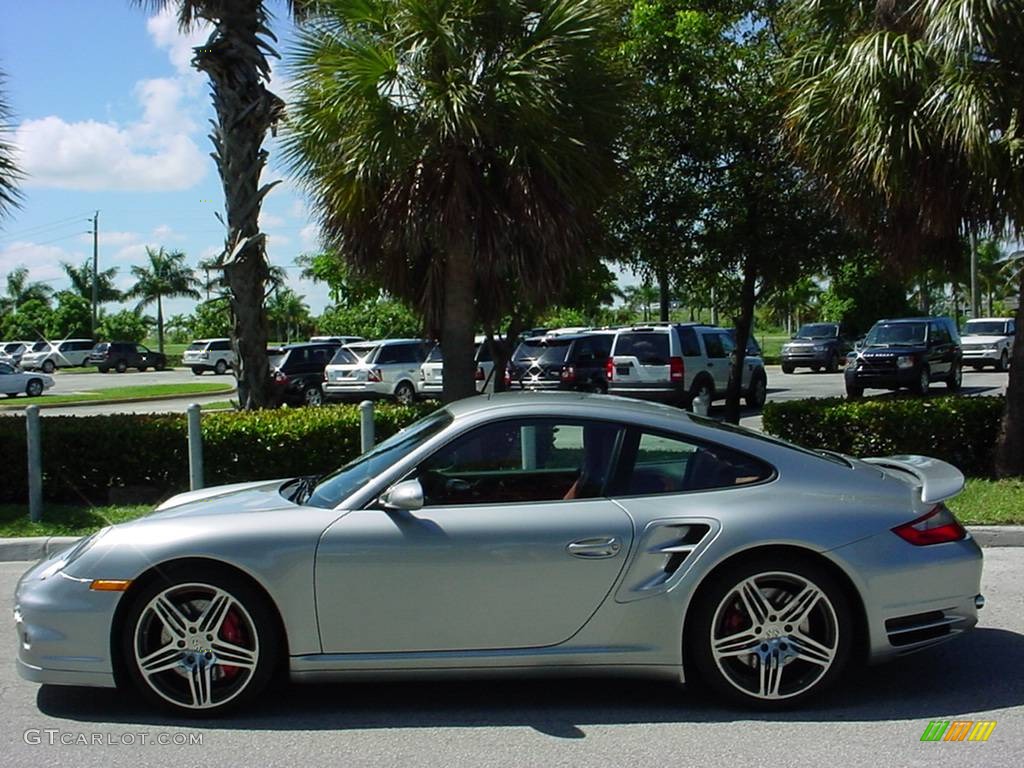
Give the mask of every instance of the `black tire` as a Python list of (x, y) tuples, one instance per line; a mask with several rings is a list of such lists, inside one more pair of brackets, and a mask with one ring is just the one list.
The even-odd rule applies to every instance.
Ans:
[(143, 373), (147, 370), (147, 366), (140, 366), (136, 369), (141, 373)]
[[(683, 652), (687, 662), (687, 678), (695, 678), (720, 698), (754, 709), (774, 710), (797, 706), (825, 692), (842, 676), (850, 664), (855, 638), (854, 620), (848, 596), (826, 568), (812, 560), (789, 556), (758, 555), (724, 568), (703, 585), (686, 623)], [(802, 618), (797, 596), (808, 594), (811, 587), (819, 593)], [(764, 689), (772, 684), (772, 669), (782, 669), (774, 680), (778, 695)], [(737, 592), (741, 585), (754, 585), (744, 601)], [(751, 609), (767, 611), (761, 621), (751, 619)], [(813, 639), (823, 651), (804, 641)], [(723, 645), (723, 636), (737, 638)], [(741, 637), (746, 628), (750, 630), (749, 638)], [(712, 638), (719, 637), (717, 652)], [(750, 653), (735, 652), (749, 647)]]
[(813, 364), (809, 367), (811, 367), (812, 372), (817, 373), (821, 371), (821, 365), (819, 364)]
[[(131, 603), (116, 627), (113, 645), (119, 652), (119, 683), (128, 682), (147, 703), (176, 714), (197, 717), (217, 716), (251, 702), (269, 683), (281, 661), (282, 647), (278, 620), (263, 594), (244, 579), (226, 569), (211, 565), (172, 565), (130, 596)], [(160, 620), (155, 612), (149, 610), (150, 604), (163, 593), (170, 601), (181, 600), (176, 606), (191, 626), (183, 626), (176, 644), (169, 624)], [(211, 667), (209, 706), (186, 706), (183, 701), (188, 696), (195, 702), (194, 688), (187, 683), (204, 664)], [(232, 599), (213, 634), (202, 634), (203, 609), (211, 603), (218, 590)], [(179, 665), (146, 676), (140, 668), (139, 653), (144, 657), (152, 654), (151, 645), (168, 649), (166, 659)], [(255, 659), (251, 669), (223, 663), (229, 642), (234, 648), (247, 650)]]
[(983, 365), (978, 363), (974, 363), (973, 365), (972, 363), (972, 368), (977, 372), (979, 372), (983, 370)]
[(126, 372), (128, 367), (127, 362), (123, 359), (117, 361), (115, 365), (115, 369), (117, 373), (122, 374)]
[(55, 363), (50, 359), (46, 359), (42, 364), (41, 368), (43, 373), (52, 374), (56, 368)]
[(847, 383), (845, 387), (847, 398), (851, 400), (856, 400), (863, 397), (864, 388), (854, 384)]
[(215, 363), (214, 370), (215, 375), (225, 375), (227, 368), (227, 363), (223, 360), (219, 360)]
[(159, 371), (157, 372), (162, 372), (166, 370), (166, 361), (158, 361), (154, 366), (154, 370)]
[(745, 400), (747, 406), (751, 408), (758, 409), (763, 408), (767, 398), (767, 380), (766, 375), (762, 372), (755, 372), (752, 379), (750, 388), (746, 395)]
[(952, 392), (956, 392), (960, 390), (962, 385), (962, 368), (959, 364), (955, 364), (953, 368), (947, 376), (946, 383), (947, 389)]
[(911, 390), (916, 394), (922, 396), (926, 395), (930, 387), (931, 380), (930, 377), (930, 370), (928, 366), (924, 364), (919, 371), (917, 380), (911, 385)]
[(995, 369), (998, 372), (1006, 372), (1008, 369), (1009, 358), (1006, 350), (1004, 349), (1001, 353), (999, 359), (996, 364)]
[(399, 404), (406, 405), (411, 405), (415, 402), (416, 396), (414, 385), (407, 381), (403, 381), (399, 383), (394, 392), (394, 398)]
[(199, 376), (203, 375), (204, 371), (202, 368), (196, 367), (192, 367), (191, 370), (194, 375)]
[(795, 370), (795, 366), (791, 364), (787, 363), (782, 363), (781, 367), (783, 373), (788, 374), (792, 374)]
[(105, 366), (98, 366), (98, 371), (103, 374), (105, 374), (109, 372), (109, 367)]
[(304, 404), (311, 407), (318, 407), (324, 404), (324, 397), (320, 385), (316, 384), (312, 384), (304, 390), (303, 395)]
[(839, 371), (840, 363), (840, 358), (838, 352), (833, 352), (827, 364), (826, 369), (827, 373), (836, 373)]
[(42, 380), (34, 378), (27, 381), (25, 392), (28, 397), (38, 397), (42, 395), (44, 389)]

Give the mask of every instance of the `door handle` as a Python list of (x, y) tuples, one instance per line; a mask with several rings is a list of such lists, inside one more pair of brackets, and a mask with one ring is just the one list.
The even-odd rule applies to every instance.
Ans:
[(621, 550), (621, 544), (616, 537), (599, 537), (579, 540), (569, 543), (566, 548), (567, 552), (576, 557), (593, 559), (614, 557)]

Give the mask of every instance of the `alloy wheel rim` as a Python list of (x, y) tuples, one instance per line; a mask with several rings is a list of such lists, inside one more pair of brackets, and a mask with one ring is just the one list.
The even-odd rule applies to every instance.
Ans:
[(165, 589), (153, 598), (142, 612), (136, 624), (133, 640), (134, 662), (143, 680), (154, 693), (174, 705), (190, 709), (207, 709), (223, 705), (240, 695), (250, 683), (259, 661), (259, 640), (253, 620), (242, 604), (224, 589), (201, 583), (186, 583)]
[(803, 576), (785, 572), (765, 572), (747, 578), (736, 585), (723, 597), (715, 612), (711, 627), (711, 650), (716, 665), (726, 680), (745, 695), (764, 700), (782, 700), (801, 695), (816, 685), (834, 665), (839, 646), (839, 628), (835, 608), (822, 589)]
[(412, 394), (408, 387), (399, 387), (396, 393), (396, 399), (400, 404), (407, 405), (412, 402)]
[(928, 372), (926, 369), (922, 369), (920, 377), (920, 384), (922, 390), (926, 390), (930, 385), (930, 377)]
[(322, 395), (319, 389), (315, 388), (306, 389), (306, 394), (305, 399), (307, 404), (315, 406), (320, 405), (322, 401)]

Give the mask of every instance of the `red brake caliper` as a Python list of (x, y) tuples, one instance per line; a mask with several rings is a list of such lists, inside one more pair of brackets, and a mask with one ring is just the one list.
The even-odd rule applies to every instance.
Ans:
[[(225, 641), (239, 646), (242, 642), (242, 632), (240, 620), (236, 612), (232, 609), (225, 615), (219, 635)], [(230, 679), (239, 673), (240, 669), (234, 666), (223, 665), (221, 668), (225, 679)]]

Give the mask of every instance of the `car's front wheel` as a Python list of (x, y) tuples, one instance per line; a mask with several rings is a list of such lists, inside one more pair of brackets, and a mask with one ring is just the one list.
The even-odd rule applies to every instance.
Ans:
[(955, 365), (948, 375), (946, 383), (947, 387), (950, 391), (959, 391), (962, 385), (962, 369), (960, 365)]
[(798, 559), (767, 556), (744, 561), (720, 573), (702, 590), (692, 616), (686, 626), (688, 659), (691, 663), (689, 674), (696, 675), (719, 696), (754, 708), (771, 709), (794, 705), (824, 691), (840, 677), (850, 660), (854, 633), (852, 614), (846, 594), (827, 570), (815, 563)]
[(251, 700), (266, 686), (275, 671), (280, 643), (274, 617), (263, 596), (244, 580), (219, 568), (169, 568), (135, 596), (119, 630), (123, 668), (136, 689), (150, 703), (191, 717), (215, 715)]
[(39, 379), (30, 379), (26, 386), (26, 394), (30, 397), (37, 397), (41, 395), (44, 389), (42, 381)]
[(1008, 367), (1008, 352), (1004, 349), (1001, 353), (998, 361), (996, 365), (996, 372), (1003, 372), (1007, 371)]
[(926, 395), (930, 387), (931, 380), (930, 377), (930, 369), (926, 366), (922, 366), (919, 372), (918, 377), (914, 384), (911, 386), (915, 394), (922, 395)]
[(48, 359), (42, 363), (42, 371), (47, 374), (52, 374), (56, 368), (55, 364), (52, 360)]

